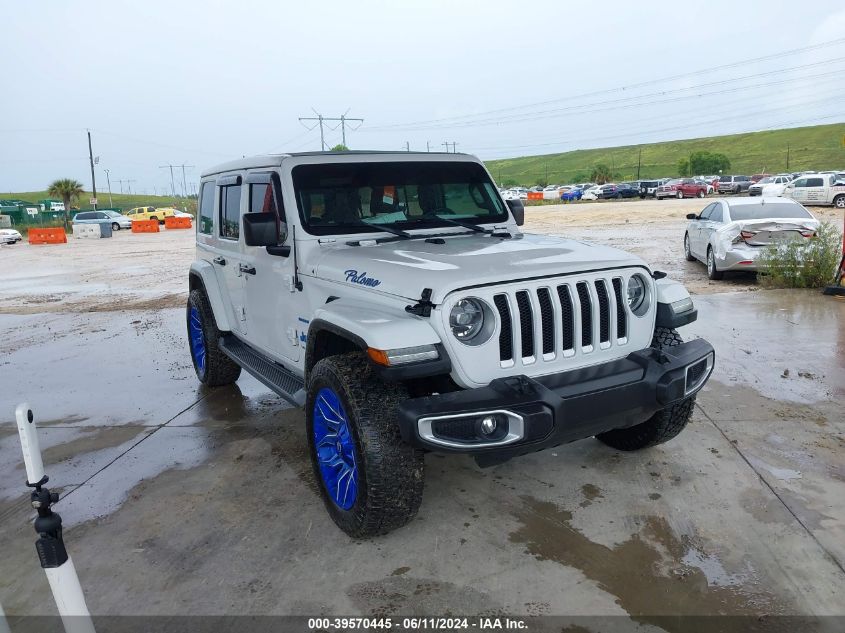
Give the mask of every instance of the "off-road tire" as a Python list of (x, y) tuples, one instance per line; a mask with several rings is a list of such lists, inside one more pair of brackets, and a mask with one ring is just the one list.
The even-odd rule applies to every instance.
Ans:
[[(609, 431), (596, 436), (599, 440), (615, 449), (623, 451), (631, 451), (643, 449), (667, 442), (677, 436), (687, 425), (691, 417), (695, 402), (694, 395), (656, 413), (646, 421), (633, 427)], [(660, 327), (656, 327), (652, 342), (652, 347), (664, 349), (679, 345), (684, 341), (675, 329)]]
[[(383, 535), (408, 523), (418, 513), (424, 489), (424, 453), (403, 441), (397, 421), (397, 408), (409, 395), (403, 385), (381, 381), (370, 362), (362, 353), (353, 352), (325, 358), (317, 362), (309, 376), (305, 411), (309, 447), (314, 475), (327, 511), (336, 524), (348, 535), (355, 538)], [(358, 465), (358, 491), (354, 504), (347, 510), (342, 509), (330, 498), (322, 478), (316, 456), (314, 433), (314, 405), (318, 392), (325, 387), (332, 389), (339, 397), (351, 428)]]
[(696, 258), (692, 255), (690, 247), (689, 236), (687, 232), (684, 238), (684, 245), (685, 257), (686, 261), (690, 261), (691, 262), (696, 261)]
[(186, 318), (188, 330), (189, 348), (190, 350), (190, 327), (191, 309), (195, 307), (201, 320), (205, 350), (205, 364), (202, 370), (198, 367), (193, 352), (191, 356), (198, 379), (204, 384), (210, 387), (222, 386), (234, 383), (240, 376), (241, 368), (220, 349), (218, 344), (222, 333), (217, 327), (210, 304), (204, 290), (200, 289), (190, 291), (186, 311)]
[(716, 266), (715, 257), (713, 254), (712, 247), (708, 246), (706, 261), (705, 263), (707, 267), (708, 279), (713, 280), (721, 280), (724, 276), (724, 271), (719, 271)]

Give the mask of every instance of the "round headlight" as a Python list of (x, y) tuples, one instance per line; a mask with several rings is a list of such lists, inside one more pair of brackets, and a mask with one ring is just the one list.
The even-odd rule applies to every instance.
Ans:
[(627, 289), (627, 299), (628, 305), (632, 312), (637, 313), (637, 312), (643, 304), (646, 294), (645, 283), (640, 275), (634, 275), (628, 280)]
[(453, 307), (450, 313), (449, 322), (453, 335), (459, 340), (463, 342), (468, 342), (475, 338), (482, 330), (484, 323), (484, 310), (480, 301), (472, 298), (462, 298)]

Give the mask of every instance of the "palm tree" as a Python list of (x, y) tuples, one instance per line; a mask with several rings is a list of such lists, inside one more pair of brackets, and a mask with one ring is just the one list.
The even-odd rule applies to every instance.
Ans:
[(65, 210), (64, 217), (65, 230), (67, 230), (69, 225), (69, 212), (72, 199), (77, 199), (84, 193), (82, 183), (72, 179), (59, 179), (51, 183), (48, 189), (48, 195), (52, 197), (60, 197), (63, 201)]

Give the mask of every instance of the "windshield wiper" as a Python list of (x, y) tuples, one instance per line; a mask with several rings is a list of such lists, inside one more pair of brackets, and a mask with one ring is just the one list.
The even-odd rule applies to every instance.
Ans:
[(451, 225), (458, 226), (469, 229), (476, 232), (487, 234), (491, 234), (493, 231), (489, 229), (486, 229), (474, 223), (443, 217), (436, 214), (437, 212), (424, 214), (421, 219), (428, 221), (429, 225), (433, 221), (441, 221)]
[(360, 220), (351, 224), (354, 226), (365, 227), (374, 232), (383, 231), (405, 239), (412, 239), (414, 236), (402, 230), (387, 225), (375, 224), (371, 224)]

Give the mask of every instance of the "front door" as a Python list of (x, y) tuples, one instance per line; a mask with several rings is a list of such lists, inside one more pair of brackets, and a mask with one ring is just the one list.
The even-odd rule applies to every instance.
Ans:
[(706, 252), (706, 244), (702, 236), (704, 232), (705, 226), (713, 209), (717, 203), (711, 203), (705, 207), (699, 215), (699, 219), (695, 221), (689, 233), (690, 237), (690, 248), (693, 254), (699, 257), (703, 258)]
[[(249, 272), (244, 274), (245, 299), (247, 306), (247, 321), (250, 333), (249, 342), (267, 355), (281, 361), (298, 361), (303, 355), (310, 316), (305, 308), (302, 293), (295, 288), (296, 263), (295, 254), (292, 249), (286, 254), (280, 249), (272, 249), (272, 254), (264, 247), (244, 246), (243, 257)], [(254, 172), (247, 175), (244, 191), (247, 213), (271, 213), (276, 216), (280, 246), (294, 246), (292, 236), (288, 235), (284, 204), (278, 175), (274, 172)]]

